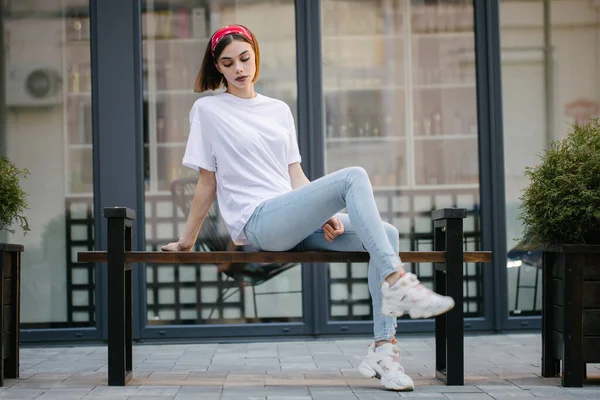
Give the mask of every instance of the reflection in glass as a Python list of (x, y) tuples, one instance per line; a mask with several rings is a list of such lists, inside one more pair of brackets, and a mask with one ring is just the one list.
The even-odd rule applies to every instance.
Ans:
[[(529, 183), (523, 173), (527, 166), (534, 167), (538, 162), (538, 155), (554, 140), (563, 138), (574, 122), (584, 122), (595, 116), (600, 116), (599, 64), (600, 54), (600, 28), (598, 24), (598, 3), (581, 0), (558, 0), (519, 2), (502, 0), (500, 4), (501, 12), (502, 78), (504, 153), (505, 180), (506, 184), (508, 307), (510, 316), (541, 315), (541, 265), (538, 251), (524, 252), (521, 239), (522, 225), (518, 218), (521, 191)], [(550, 20), (544, 19), (545, 7), (549, 7)], [(549, 36), (544, 35), (545, 30), (549, 31)]]
[[(431, 250), (433, 238), (430, 213), (433, 209), (458, 206), (469, 210), (465, 223), (465, 250), (474, 250), (480, 247), (478, 137), (475, 74), (473, 1), (374, 0), (357, 2), (348, 0), (322, 0), (321, 5), (322, 17), (323, 97), (325, 112), (324, 140), (327, 173), (349, 166), (360, 165), (369, 173), (382, 219), (395, 225), (400, 231), (401, 250)], [(332, 265), (329, 270), (329, 312), (331, 320), (367, 320), (372, 318), (371, 302), (366, 287), (366, 264)], [(465, 264), (465, 313), (470, 316), (481, 315), (483, 309), (481, 265)], [(409, 266), (428, 287), (433, 285), (433, 265), (423, 263)]]
[(3, 52), (6, 108), (1, 110), (0, 120), (5, 127), (0, 148), (1, 154), (9, 157), (18, 167), (30, 169), (31, 174), (23, 183), (23, 189), (28, 193), (29, 209), (26, 213), (32, 230), (26, 237), (17, 231), (12, 237), (0, 237), (0, 242), (5, 241), (23, 244), (25, 248), (22, 258), (21, 283), (21, 328), (57, 328), (94, 326), (96, 322), (94, 269), (87, 264), (76, 263), (77, 251), (94, 249), (92, 204), (93, 196), (89, 12), (88, 1), (76, 0), (3, 1), (2, 19), (4, 43)]
[[(215, 93), (193, 93), (193, 86), (210, 34), (221, 26), (234, 23), (245, 24), (255, 35), (260, 45), (261, 61), (260, 77), (255, 86), (256, 92), (285, 101), (295, 114), (297, 108), (295, 15), (293, 0), (216, 1), (202, 2), (170, 1), (166, 7), (164, 2), (144, 0), (142, 22), (144, 73), (144, 159), (146, 203), (146, 241), (148, 250), (157, 250), (160, 246), (178, 238), (183, 230), (198, 174), (181, 165), (187, 139), (190, 109), (197, 98)], [(196, 324), (300, 321), (302, 317), (302, 282), (300, 264), (259, 264), (252, 263), (226, 265), (147, 265), (147, 296), (148, 324)], [(216, 200), (202, 228), (195, 247), (195, 251), (233, 250), (233, 246), (218, 213), (218, 205)]]

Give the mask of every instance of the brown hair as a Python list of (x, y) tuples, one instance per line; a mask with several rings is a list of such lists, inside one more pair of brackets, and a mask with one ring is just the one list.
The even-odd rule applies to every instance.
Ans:
[(256, 71), (253, 79), (253, 83), (257, 80), (259, 75), (260, 57), (259, 45), (256, 38), (253, 33), (248, 30), (252, 38), (252, 41), (240, 34), (230, 34), (221, 39), (215, 47), (214, 56), (211, 50), (211, 38), (208, 42), (200, 69), (195, 80), (194, 91), (200, 93), (206, 91), (219, 89), (223, 85), (227, 88), (227, 81), (219, 71), (216, 66), (216, 61), (226, 46), (236, 40), (244, 41), (250, 44), (255, 54), (255, 67)]

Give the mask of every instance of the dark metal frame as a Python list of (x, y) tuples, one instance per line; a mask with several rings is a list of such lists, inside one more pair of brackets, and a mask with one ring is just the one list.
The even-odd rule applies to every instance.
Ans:
[[(144, 221), (143, 186), (138, 182), (143, 182), (142, 105), (142, 56), (140, 0), (91, 0), (91, 34), (92, 64), (95, 68), (92, 73), (92, 97), (93, 127), (94, 169), (94, 209), (97, 214), (106, 207), (115, 205), (126, 206), (139, 210), (138, 221)], [(101, 322), (102, 338), (107, 339), (108, 335), (107, 295), (106, 286), (108, 275), (104, 270), (107, 266), (100, 263), (97, 267), (98, 297), (98, 318)], [(106, 234), (108, 228), (106, 219), (96, 217), (95, 237), (97, 250), (107, 249)], [(139, 283), (143, 281), (143, 268), (134, 268), (135, 293), (134, 306), (136, 310), (142, 309), (140, 298), (142, 293)], [(143, 248), (144, 240), (144, 225), (135, 222), (132, 227), (134, 247)], [(142, 318), (137, 311), (134, 315), (134, 337), (138, 336)]]
[(136, 219), (135, 211), (125, 208), (105, 208), (103, 216), (107, 219), (108, 231), (107, 249), (108, 259), (107, 265), (108, 287), (108, 306), (111, 316), (108, 320), (108, 386), (124, 386), (133, 377), (132, 372), (133, 355), (132, 344), (132, 265), (125, 262), (125, 252), (132, 250), (132, 223)]
[(499, 0), (474, 0), (475, 20), (477, 88), (478, 125), (481, 133), (479, 137), (479, 151), (481, 207), (483, 248), (493, 250), (492, 270), (485, 277), (487, 297), (485, 302), (486, 314), (492, 319), (494, 330), (499, 331), (509, 329), (541, 329), (541, 317), (530, 316), (524, 317), (510, 317), (508, 309), (507, 258), (505, 192), (504, 151), (502, 97), (500, 30), (500, 20)]
[[(462, 304), (464, 295), (463, 290), (463, 220), (466, 216), (466, 209), (447, 209), (434, 211), (431, 216), (434, 223), (434, 250), (439, 251), (446, 251), (446, 264), (436, 264), (435, 273), (435, 289), (438, 293), (452, 297), (457, 304)], [(462, 307), (455, 307), (448, 312), (435, 318), (435, 339), (436, 377), (448, 385), (464, 385), (464, 313)]]

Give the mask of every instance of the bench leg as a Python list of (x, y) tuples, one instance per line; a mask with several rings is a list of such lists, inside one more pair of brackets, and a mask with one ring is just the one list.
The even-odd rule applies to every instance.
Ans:
[[(446, 341), (447, 333), (447, 318), (446, 314), (435, 317), (435, 337), (436, 371), (436, 376), (438, 372), (442, 375), (446, 375), (447, 367), (446, 363), (447, 359), (447, 345)], [(436, 292), (442, 295), (446, 295), (446, 275), (444, 271), (440, 270), (435, 270), (435, 279), (434, 283)]]
[(453, 298), (455, 302), (455, 307), (447, 313), (446, 322), (451, 329), (447, 330), (447, 385), (464, 385), (464, 324), (463, 301), (463, 219), (447, 219), (446, 224), (447, 229), (446, 236), (446, 279), (447, 295)]
[[(131, 331), (127, 329), (127, 319), (131, 320), (131, 280), (125, 278), (131, 271), (125, 271), (126, 229), (126, 221), (129, 226), (128, 232), (130, 241), (130, 230), (131, 222), (121, 218), (108, 218), (108, 310), (110, 310), (108, 321), (108, 386), (125, 386), (131, 378), (131, 362), (128, 358), (129, 352), (128, 343), (130, 343)], [(126, 289), (129, 283), (129, 290)]]

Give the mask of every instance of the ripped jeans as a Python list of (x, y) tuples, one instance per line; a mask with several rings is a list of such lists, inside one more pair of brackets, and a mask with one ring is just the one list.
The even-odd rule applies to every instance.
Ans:
[[(387, 276), (397, 271), (402, 264), (399, 255), (399, 234), (395, 227), (382, 221), (374, 199), (372, 187), (366, 172), (362, 167), (350, 167), (332, 173), (294, 190), (263, 202), (255, 210), (245, 227), (244, 232), (253, 247), (266, 251), (305, 251), (318, 250), (341, 251), (368, 251), (370, 256), (368, 268), (368, 284), (373, 303), (374, 335), (375, 341), (387, 340), (395, 336), (397, 321), (395, 317), (385, 316), (381, 313), (381, 285)], [(334, 214), (343, 222), (345, 232), (330, 243), (324, 238), (322, 226)], [(347, 214), (338, 213), (346, 207)]]

